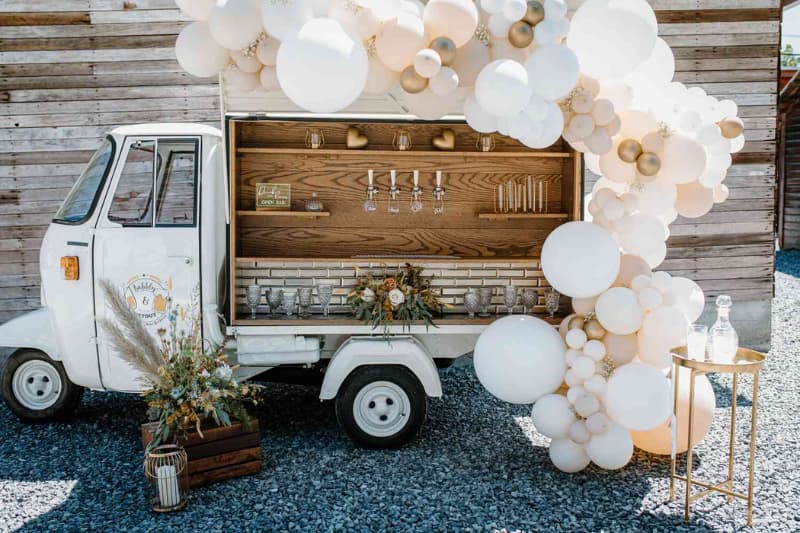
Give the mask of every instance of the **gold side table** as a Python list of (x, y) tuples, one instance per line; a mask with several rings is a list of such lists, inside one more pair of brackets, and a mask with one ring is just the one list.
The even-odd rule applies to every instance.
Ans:
[[(685, 499), (684, 520), (688, 523), (691, 503), (714, 492), (726, 494), (729, 502), (736, 498), (747, 501), (747, 524), (752, 525), (753, 492), (756, 440), (757, 399), (759, 372), (763, 366), (765, 359), (764, 354), (745, 348), (739, 348), (733, 358), (705, 360), (689, 359), (685, 346), (674, 351), (672, 355), (674, 383), (674, 392), (673, 415), (677, 416), (680, 368), (688, 368), (690, 381), (689, 394), (689, 422), (687, 439), (686, 476), (676, 475), (676, 455), (673, 450), (671, 461), (669, 499), (673, 500), (675, 496), (675, 481), (679, 480), (685, 482)], [(692, 478), (692, 464), (693, 452), (692, 447), (695, 381), (696, 376), (709, 373), (732, 373), (732, 388), (731, 417), (727, 479), (719, 484), (698, 481)], [(739, 374), (753, 374), (752, 393), (752, 405), (749, 447), (748, 486), (746, 494), (734, 491), (733, 481), (734, 475), (734, 453), (736, 429), (736, 404), (738, 380)], [(692, 494), (693, 485), (704, 488), (699, 492)]]

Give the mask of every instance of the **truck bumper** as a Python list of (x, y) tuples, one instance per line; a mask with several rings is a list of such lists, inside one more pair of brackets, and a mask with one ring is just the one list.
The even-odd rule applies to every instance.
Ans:
[(55, 334), (52, 328), (47, 308), (42, 308), (20, 316), (0, 325), (0, 347), (37, 349), (45, 353), (53, 360), (61, 359)]

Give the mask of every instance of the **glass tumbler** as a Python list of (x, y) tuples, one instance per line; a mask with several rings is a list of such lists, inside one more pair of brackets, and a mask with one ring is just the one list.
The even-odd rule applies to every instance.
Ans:
[(560, 302), (560, 293), (552, 287), (545, 292), (545, 307), (551, 318), (553, 318), (556, 312), (558, 311)]
[(279, 316), (279, 310), (282, 304), (283, 300), (283, 289), (271, 288), (268, 294), (268, 302), (270, 309), (270, 316), (274, 318)]
[(518, 288), (514, 285), (509, 285), (504, 287), (503, 292), (503, 297), (504, 305), (507, 307), (509, 315), (513, 314), (513, 309), (517, 302), (518, 296)]
[(538, 293), (533, 289), (526, 289), (522, 295), (522, 301), (524, 309), (523, 312), (526, 314), (532, 314), (534, 306), (538, 303)]
[(464, 306), (469, 318), (475, 318), (475, 314), (480, 308), (480, 300), (479, 295), (474, 289), (470, 289), (465, 292), (464, 297)]
[(246, 294), (246, 304), (250, 307), (251, 313), (251, 319), (256, 319), (257, 309), (258, 305), (260, 301), (262, 291), (262, 287), (257, 284), (252, 284), (247, 287)]
[(299, 316), (303, 318), (311, 317), (311, 313), (309, 312), (309, 308), (312, 302), (312, 288), (308, 287), (298, 289)]
[(701, 361), (705, 360), (706, 352), (706, 348), (708, 341), (708, 327), (700, 324), (693, 324), (689, 326), (687, 334), (687, 354), (690, 359)]
[(333, 285), (319, 285), (317, 288), (318, 296), (320, 303), (322, 309), (323, 317), (328, 318), (329, 314), (329, 308), (333, 293)]
[(297, 291), (283, 291), (282, 306), (285, 311), (287, 317), (290, 317), (294, 315), (296, 305), (297, 297)]
[(492, 300), (493, 290), (491, 287), (480, 287), (478, 291), (480, 310), (477, 316), (484, 318), (491, 316), (489, 309)]

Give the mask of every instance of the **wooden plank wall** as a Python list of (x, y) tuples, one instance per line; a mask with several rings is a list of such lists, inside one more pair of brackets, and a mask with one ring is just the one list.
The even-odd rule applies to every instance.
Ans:
[(39, 246), (46, 226), (103, 134), (117, 125), (156, 121), (190, 121), (219, 125), (218, 90), (215, 81), (199, 80), (183, 72), (174, 58), (174, 40), (187, 19), (170, 0), (0, 0), (0, 322), (39, 306)]
[[(217, 121), (217, 87), (182, 73), (175, 62), (172, 45), (185, 20), (169, 0), (4, 0), (0, 5), (0, 169), (0, 321), (38, 305), (38, 248), (44, 227), (102, 133), (115, 124), (155, 121)], [(656, 10), (662, 35), (676, 52), (678, 80), (705, 88), (710, 94), (732, 98), (738, 102), (747, 128), (747, 144), (729, 175), (730, 199), (699, 221), (679, 220), (672, 227), (669, 255), (664, 266), (674, 273), (697, 279), (711, 298), (724, 290), (735, 298), (743, 332), (752, 345), (764, 345), (768, 341), (770, 303), (773, 285), (775, 163), (775, 128), (780, 30), (780, 0), (649, 0)]]
[(795, 104), (784, 116), (785, 139), (783, 148), (784, 156), (782, 203), (779, 207), (779, 216), (782, 216), (782, 231), (781, 248), (786, 249), (800, 249), (800, 108)]

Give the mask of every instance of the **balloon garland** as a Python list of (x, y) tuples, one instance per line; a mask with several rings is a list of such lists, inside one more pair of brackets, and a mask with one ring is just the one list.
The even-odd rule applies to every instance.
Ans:
[[(551, 286), (572, 299), (575, 313), (565, 318), (557, 331), (533, 317), (513, 316), (497, 320), (484, 331), (475, 348), (475, 372), (488, 391), (504, 401), (533, 404), (532, 419), (539, 432), (552, 439), (549, 454), (556, 468), (575, 473), (592, 463), (612, 470), (628, 464), (635, 446), (654, 453), (669, 453), (674, 429), (679, 452), (685, 449), (688, 391), (680, 389), (677, 420), (671, 421), (670, 350), (685, 343), (686, 327), (703, 313), (704, 294), (693, 281), (653, 270), (665, 260), (669, 224), (678, 217), (698, 218), (729, 196), (724, 181), (732, 156), (744, 146), (743, 126), (735, 103), (673, 81), (675, 62), (668, 44), (657, 36), (656, 15), (645, 0), (443, 0), (243, 0), (176, 0), (177, 5), (195, 21), (182, 30), (176, 42), (176, 57), (184, 70), (202, 78), (222, 73), (227, 83), (244, 93), (253, 90), (281, 91), (301, 108), (322, 114), (343, 110), (363, 94), (383, 94), (400, 89), (409, 112), (427, 120), (439, 118), (461, 101), (466, 122), (477, 132), (506, 134), (535, 149), (549, 147), (561, 137), (584, 156), (588, 168), (600, 176), (587, 200), (586, 221), (563, 224), (551, 233), (542, 248), (541, 267)], [(704, 437), (714, 412), (714, 391), (701, 376), (696, 397), (696, 441)], [(555, 394), (562, 382), (567, 388), (566, 395)]]

